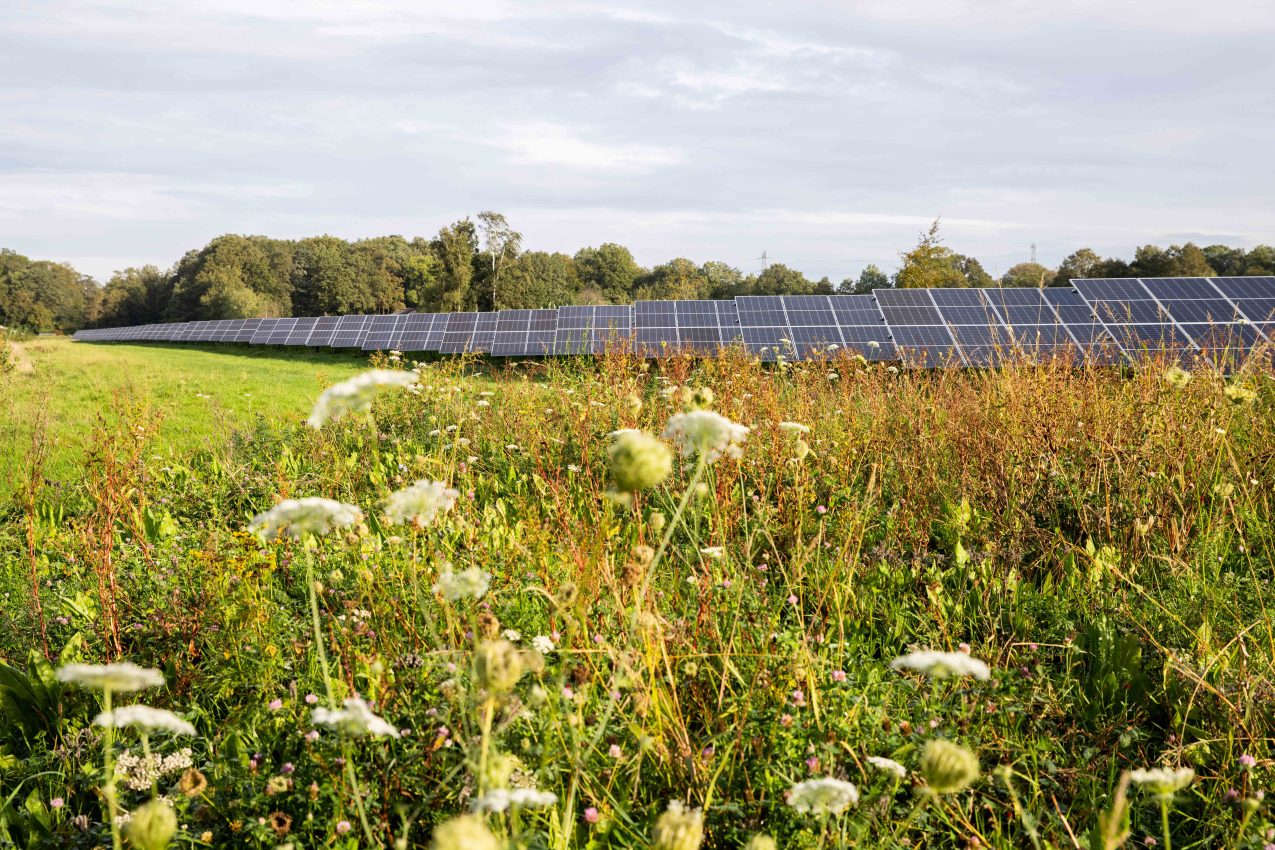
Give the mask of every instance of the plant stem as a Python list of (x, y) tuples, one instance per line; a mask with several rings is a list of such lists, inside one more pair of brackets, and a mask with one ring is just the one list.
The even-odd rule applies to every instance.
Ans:
[[(114, 726), (107, 723), (104, 734), (104, 760), (106, 776), (103, 791), (107, 801), (107, 810), (114, 850), (120, 850), (121, 842), (119, 827), (116, 821), (117, 805), (114, 771), (113, 745), (114, 741)], [(105, 712), (110, 713), (112, 709), (112, 694), (110, 688), (105, 688), (103, 703)]]
[(632, 625), (636, 629), (639, 616), (644, 606), (644, 601), (653, 574), (668, 546), (687, 505), (702, 477), (707, 465), (704, 456), (701, 452), (698, 456), (695, 469), (672, 518), (668, 521), (667, 528), (653, 559), (646, 569), (642, 585), (636, 598)]
[(353, 762), (351, 745), (347, 740), (343, 745), (343, 752), (348, 780), (350, 783), (360, 821), (365, 835), (370, 845), (374, 846), (378, 844), (372, 833), (366, 814), (364, 805)]
[(331, 683), (331, 676), (321, 626), (313, 573), (313, 554), (306, 550), (306, 575), (308, 595), (311, 611), (316, 650), (320, 660), (324, 683), (329, 709), (336, 710), (336, 704)]
[(1172, 850), (1172, 846), (1169, 823), (1169, 800), (1162, 797), (1160, 801), (1162, 831), (1164, 842), (1165, 850)]

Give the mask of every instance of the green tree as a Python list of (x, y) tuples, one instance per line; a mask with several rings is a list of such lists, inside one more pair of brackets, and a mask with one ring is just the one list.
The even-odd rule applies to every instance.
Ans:
[(1000, 281), (1000, 286), (1011, 287), (1038, 287), (1051, 285), (1055, 276), (1055, 272), (1035, 262), (1024, 262), (1013, 266), (1005, 272)]
[(701, 267), (700, 272), (702, 276), (708, 280), (710, 297), (714, 299), (732, 299), (737, 295), (748, 294), (748, 280), (740, 270), (724, 262), (718, 261), (707, 261)]
[(845, 278), (840, 287), (840, 291), (844, 294), (866, 294), (875, 289), (891, 287), (890, 280), (887, 274), (874, 264), (869, 264), (861, 272), (857, 279)]
[(927, 231), (921, 234), (917, 245), (910, 251), (901, 254), (902, 264), (895, 276), (895, 286), (902, 288), (924, 288), (990, 286), (994, 283), (978, 261), (960, 254), (943, 245), (939, 232), (939, 220), (936, 219)]
[(610, 303), (624, 304), (634, 300), (638, 280), (645, 274), (626, 247), (613, 243), (604, 243), (597, 247), (588, 247), (580, 249), (573, 258), (584, 287), (594, 290)]
[(479, 299), (480, 307), (485, 310), (500, 309), (494, 305), (499, 304), (502, 287), (502, 276), (507, 268), (517, 260), (521, 248), (522, 234), (512, 229), (504, 215), (490, 210), (478, 213), (478, 227), (482, 234), (483, 246), (481, 257), (484, 281), (484, 297)]
[(440, 261), (438, 310), (444, 312), (464, 311), (477, 303), (471, 290), (471, 285), (474, 275), (474, 263), (478, 247), (477, 234), (474, 224), (466, 218), (440, 230), (433, 243), (433, 251)]
[(92, 279), (80, 274), (66, 264), (31, 259), (12, 251), (0, 249), (0, 324), (42, 332), (75, 330), (87, 322), (89, 303), (96, 285)]
[(705, 299), (709, 297), (711, 282), (692, 261), (684, 258), (677, 258), (654, 268), (642, 278), (635, 293), (635, 300)]
[(1067, 286), (1072, 279), (1126, 277), (1130, 272), (1128, 264), (1118, 259), (1104, 259), (1091, 249), (1083, 248), (1065, 258), (1054, 275), (1052, 285)]
[(567, 254), (532, 251), (523, 253), (508, 269), (496, 293), (496, 309), (529, 309), (561, 306), (575, 303), (582, 288), (582, 283), (573, 258)]
[(781, 263), (771, 263), (758, 275), (753, 284), (752, 291), (759, 295), (797, 295), (810, 294), (814, 292), (815, 285), (800, 272)]

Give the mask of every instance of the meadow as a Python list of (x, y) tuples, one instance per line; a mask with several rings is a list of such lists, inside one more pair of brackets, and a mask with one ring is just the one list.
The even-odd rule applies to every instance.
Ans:
[[(622, 354), (529, 364), (116, 345), (30, 340), (22, 347), (35, 369), (0, 375), (0, 429), (8, 486), (0, 518), (0, 842), (24, 847), (643, 848), (1267, 848), (1275, 844), (1267, 791), (1274, 769), (1275, 371), (1264, 352), (1234, 376), (1151, 364), (1136, 370), (1019, 364), (996, 370), (904, 371), (847, 356), (775, 367), (732, 351), (712, 359), (635, 360)], [(321, 391), (373, 368), (375, 377), (319, 400)]]

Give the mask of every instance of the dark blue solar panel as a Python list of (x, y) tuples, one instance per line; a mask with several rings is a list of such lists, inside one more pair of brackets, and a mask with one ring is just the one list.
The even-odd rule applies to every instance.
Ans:
[(362, 349), (366, 351), (385, 351), (394, 350), (398, 342), (399, 327), (405, 317), (402, 313), (393, 315), (376, 315), (368, 317), (367, 327), (363, 338)]
[(295, 319), (295, 323), (289, 331), (285, 339), (282, 344), (290, 346), (303, 346), (307, 345), (309, 337), (314, 328), (317, 321), (317, 317), (304, 317)]
[(448, 320), (438, 349), (441, 354), (459, 354), (467, 351), (472, 341), (478, 320), (478, 315), (475, 311), (467, 313), (453, 313), (448, 315)]
[(913, 289), (877, 289), (871, 294), (876, 300), (885, 319), (892, 329), (896, 326), (935, 326), (944, 324), (939, 312), (930, 296), (929, 290)]
[(1227, 297), (1232, 299), (1249, 298), (1275, 298), (1275, 276), (1253, 276), (1251, 277), (1218, 277), (1211, 279), (1215, 286)]
[(236, 333), (234, 341), (238, 343), (250, 343), (262, 321), (261, 319), (245, 319), (243, 324)]
[(331, 346), (333, 336), (341, 320), (340, 316), (326, 316), (316, 318), (305, 344), (311, 347), (326, 347)]
[(445, 327), (450, 314), (414, 313), (403, 315), (395, 336), (393, 349), (408, 352), (419, 352), (437, 350), (431, 339), (432, 329), (436, 324)]
[(366, 315), (347, 315), (341, 317), (331, 339), (330, 345), (334, 348), (361, 348), (364, 340), (371, 317)]
[(1128, 278), (1118, 279), (1073, 279), (1072, 284), (1085, 300), (1091, 302), (1102, 300), (1151, 300), (1151, 295), (1138, 279)]
[(1174, 299), (1217, 298), (1217, 292), (1207, 278), (1199, 277), (1192, 278), (1143, 278), (1142, 282), (1144, 286), (1152, 296), (1159, 300)]
[(964, 362), (947, 327), (943, 325), (922, 326), (908, 325), (892, 327), (895, 344), (900, 358), (905, 365), (926, 368), (935, 368), (949, 366), (960, 366)]
[(268, 344), (269, 340), (275, 329), (279, 324), (283, 320), (278, 318), (263, 318), (249, 339), (250, 344), (259, 345), (264, 344)]

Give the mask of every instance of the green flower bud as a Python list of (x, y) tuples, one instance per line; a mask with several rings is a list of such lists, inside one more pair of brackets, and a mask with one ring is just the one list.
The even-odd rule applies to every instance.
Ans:
[(494, 694), (506, 693), (512, 690), (523, 674), (523, 663), (520, 650), (508, 641), (504, 640), (484, 641), (477, 648), (474, 659), (474, 675), (476, 683), (481, 687)]
[(166, 850), (177, 829), (177, 818), (172, 808), (159, 800), (152, 800), (133, 811), (126, 828), (126, 833), (131, 845), (139, 850)]
[(627, 430), (618, 433), (608, 450), (612, 474), (618, 489), (624, 492), (634, 492), (656, 486), (666, 479), (672, 470), (672, 453), (669, 447), (657, 438), (639, 431)]
[(920, 771), (925, 779), (930, 790), (935, 794), (944, 795), (960, 792), (979, 778), (980, 772), (977, 756), (965, 747), (942, 739), (930, 739), (926, 744), (921, 758)]

